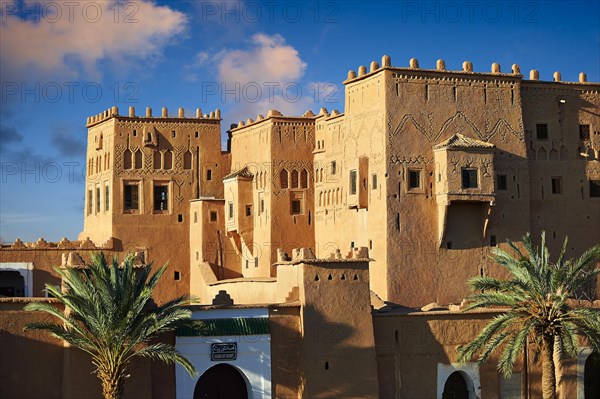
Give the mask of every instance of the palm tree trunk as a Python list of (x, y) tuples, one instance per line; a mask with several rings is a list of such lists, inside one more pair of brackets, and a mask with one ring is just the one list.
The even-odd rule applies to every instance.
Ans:
[(544, 336), (542, 344), (542, 391), (543, 399), (556, 399), (556, 382), (554, 356), (554, 337), (550, 336)]
[(116, 372), (109, 373), (100, 371), (98, 374), (98, 378), (101, 380), (102, 390), (103, 395), (104, 399), (121, 399), (123, 390), (123, 380), (122, 376), (116, 375)]

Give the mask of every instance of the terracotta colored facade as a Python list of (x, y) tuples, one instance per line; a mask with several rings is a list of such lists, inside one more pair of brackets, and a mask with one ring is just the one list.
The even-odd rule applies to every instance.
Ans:
[[(600, 84), (587, 82), (583, 73), (579, 82), (539, 81), (536, 70), (525, 80), (517, 64), (506, 74), (494, 63), (490, 73), (475, 72), (468, 61), (459, 72), (448, 70), (441, 59), (434, 69), (421, 69), (414, 58), (406, 68), (392, 67), (389, 56), (349, 73), (345, 82), (345, 109), (285, 117), (275, 110), (238, 123), (229, 133), (228, 151), (221, 151), (220, 110), (187, 118), (183, 112), (136, 116), (132, 107), (125, 117), (115, 107), (89, 118), (84, 229), (77, 241), (23, 243), (19, 241), (0, 249), (2, 271), (32, 272), (31, 297), (43, 296), (43, 283), (59, 284), (52, 266), (82, 266), (93, 251), (101, 250), (120, 258), (133, 251), (141, 262), (170, 263), (155, 297), (160, 302), (188, 292), (200, 298), (200, 302), (234, 314), (242, 305), (262, 309), (269, 321), (268, 354), (271, 373), (265, 389), (248, 380), (255, 395), (282, 397), (441, 398), (446, 383), (456, 371), (466, 382), (469, 398), (538, 397), (540, 392), (540, 365), (525, 351), (510, 380), (499, 376), (492, 359), (484, 365), (455, 365), (456, 347), (470, 340), (496, 312), (462, 313), (460, 303), (469, 293), (466, 281), (476, 275), (501, 276), (503, 272), (488, 259), (492, 249), (529, 231), (536, 237), (545, 229), (551, 253), (557, 254), (565, 234), (571, 238), (567, 256), (572, 257), (600, 241)], [(75, 397), (85, 394), (78, 382), (83, 357), (42, 336), (30, 338), (7, 320), (19, 320), (19, 327), (33, 316), (21, 312), (19, 300), (1, 300), (3, 343), (29, 339), (43, 343), (42, 355), (23, 345), (24, 359), (46, 358), (57, 376), (40, 375), (41, 386), (59, 375), (62, 384), (44, 397)], [(139, 369), (153, 380), (152, 387), (135, 388), (137, 397), (178, 397), (179, 382), (172, 368), (141, 364)], [(588, 350), (582, 339), (579, 359), (563, 364), (562, 398), (582, 398)], [(0, 394), (17, 398), (24, 365), (11, 372)], [(11, 369), (6, 359), (17, 354), (2, 348), (2, 371)], [(590, 287), (588, 297), (598, 299), (600, 287)], [(250, 375), (241, 362), (237, 371)], [(597, 300), (580, 306), (599, 307)], [(197, 313), (215, 309), (200, 306)]]

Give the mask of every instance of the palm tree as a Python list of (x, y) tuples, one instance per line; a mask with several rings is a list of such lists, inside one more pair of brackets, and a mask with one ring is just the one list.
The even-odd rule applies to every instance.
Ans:
[(555, 353), (559, 359), (565, 356), (577, 356), (577, 334), (586, 337), (594, 351), (600, 352), (600, 312), (592, 309), (571, 307), (568, 300), (574, 297), (594, 281), (600, 270), (595, 263), (600, 257), (600, 244), (588, 249), (577, 259), (564, 260), (567, 243), (566, 238), (556, 264), (549, 261), (550, 255), (545, 245), (545, 233), (541, 234), (541, 246), (537, 248), (528, 232), (523, 238), (524, 253), (514, 242), (507, 241), (515, 256), (503, 250), (495, 250), (492, 259), (511, 273), (511, 279), (505, 280), (488, 277), (474, 277), (469, 282), (470, 288), (479, 292), (467, 297), (470, 304), (466, 309), (501, 307), (505, 310), (488, 324), (473, 341), (458, 349), (458, 362), (466, 362), (478, 354), (477, 362), (481, 364), (495, 351), (501, 350), (497, 367), (506, 377), (512, 373), (514, 362), (528, 339), (534, 339), (542, 359), (542, 391), (544, 399), (556, 399)]
[(65, 312), (48, 303), (32, 303), (26, 306), (26, 310), (46, 312), (56, 317), (62, 323), (42, 322), (27, 324), (25, 330), (47, 330), (55, 336), (86, 352), (91, 356), (97, 376), (101, 380), (103, 395), (106, 399), (121, 399), (129, 363), (133, 357), (140, 356), (180, 364), (192, 375), (197, 374), (194, 366), (171, 345), (161, 342), (151, 342), (159, 334), (173, 330), (190, 319), (191, 311), (181, 306), (188, 304), (191, 298), (183, 296), (157, 307), (152, 305), (151, 298), (154, 289), (166, 268), (166, 264), (151, 276), (151, 265), (144, 266), (138, 270), (134, 270), (132, 254), (126, 257), (121, 267), (115, 257), (109, 265), (103, 253), (95, 253), (90, 265), (84, 269), (55, 268), (66, 287), (64, 291), (47, 284), (45, 289), (65, 307)]

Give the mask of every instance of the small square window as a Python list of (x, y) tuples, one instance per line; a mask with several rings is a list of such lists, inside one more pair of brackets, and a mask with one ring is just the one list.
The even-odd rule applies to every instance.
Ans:
[(217, 211), (210, 211), (209, 214), (209, 218), (210, 222), (216, 222), (218, 218), (218, 216)]
[(562, 194), (562, 178), (560, 177), (553, 177), (551, 178), (552, 192), (554, 194)]
[(212, 171), (211, 169), (207, 169), (206, 174), (206, 179), (207, 181), (211, 181), (212, 179)]
[(589, 181), (590, 187), (590, 197), (600, 197), (600, 180), (591, 180)]
[(548, 138), (548, 125), (546, 124), (536, 124), (536, 136), (538, 140), (547, 140)]
[(373, 174), (372, 177), (372, 190), (373, 190), (377, 189), (378, 185), (378, 183), (377, 174)]
[(291, 202), (291, 212), (294, 216), (295, 215), (301, 214), (302, 211), (301, 206), (301, 200), (299, 199), (293, 199)]
[(252, 205), (246, 205), (245, 210), (245, 212), (247, 217), (252, 216)]
[(497, 190), (499, 190), (506, 191), (508, 188), (508, 184), (507, 175), (503, 174), (499, 174), (498, 176), (497, 174)]
[(462, 176), (462, 188), (464, 189), (477, 188), (478, 186), (478, 174), (477, 169), (467, 168), (462, 168), (461, 174)]
[(260, 201), (260, 213), (262, 214), (264, 212), (265, 208), (264, 203), (264, 199), (261, 198)]
[(176, 131), (172, 131), (172, 137), (175, 138), (176, 136)]
[(349, 176), (350, 195), (355, 195), (357, 192), (357, 171), (355, 170), (351, 170)]
[(580, 123), (579, 128), (579, 134), (580, 140), (590, 140), (590, 125), (581, 125)]
[(180, 272), (178, 271), (174, 271), (174, 280), (180, 280)]
[(178, 222), (181, 223), (183, 222), (183, 216), (182, 214), (178, 214)]
[(334, 175), (336, 174), (337, 169), (337, 165), (335, 160), (331, 162), (331, 174)]
[(229, 219), (233, 219), (234, 215), (234, 206), (233, 202), (229, 202), (228, 205), (228, 217)]
[(492, 247), (496, 247), (497, 245), (497, 239), (496, 235), (491, 235), (490, 238), (490, 246)]
[(421, 175), (420, 170), (409, 170), (409, 188), (410, 190), (414, 189), (418, 189), (421, 188)]
[(196, 131), (195, 134), (195, 138), (198, 138), (199, 136), (199, 132)]

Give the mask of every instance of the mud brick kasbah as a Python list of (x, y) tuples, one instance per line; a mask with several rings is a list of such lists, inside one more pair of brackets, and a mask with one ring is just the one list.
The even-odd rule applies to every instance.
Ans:
[[(502, 276), (504, 272), (488, 258), (494, 247), (506, 248), (507, 238), (518, 242), (526, 231), (538, 237), (544, 229), (551, 252), (557, 255), (565, 235), (570, 238), (567, 256), (574, 257), (600, 240), (600, 83), (590, 83), (582, 71), (577, 82), (564, 82), (557, 71), (549, 81), (540, 80), (536, 69), (523, 76), (517, 63), (506, 71), (494, 63), (489, 72), (477, 72), (467, 60), (459, 70), (449, 70), (441, 59), (434, 69), (421, 68), (414, 57), (405, 67), (393, 67), (389, 56), (347, 73), (343, 111), (323, 109), (290, 117), (272, 109), (229, 127), (226, 151), (221, 148), (221, 110), (187, 115), (181, 107), (177, 112), (112, 108), (87, 118), (87, 167), (83, 231), (76, 240), (3, 243), (0, 253), (0, 288), (6, 297), (0, 299), (0, 396), (8, 398), (98, 398), (100, 389), (87, 356), (46, 334), (23, 332), (24, 323), (48, 317), (22, 310), (31, 301), (54, 301), (45, 297), (44, 284), (61, 284), (53, 267), (83, 267), (96, 250), (120, 259), (133, 252), (138, 263), (169, 264), (154, 298), (159, 304), (181, 294), (194, 294), (200, 302), (192, 306), (194, 317), (212, 325), (208, 334), (182, 329), (165, 338), (193, 361), (201, 376), (193, 380), (180, 368), (142, 360), (136, 363), (126, 387), (126, 398), (200, 398), (199, 393), (227, 388), (231, 397), (270, 398), (537, 398), (541, 396), (541, 366), (530, 346), (521, 354), (510, 379), (496, 372), (496, 357), (483, 364), (456, 364), (456, 347), (471, 340), (498, 311), (464, 311), (468, 278), (479, 275)], [(561, 364), (560, 398), (583, 399), (585, 389), (598, 389), (600, 370), (585, 339), (579, 339), (579, 357)], [(578, 301), (577, 306), (600, 307), (599, 288), (591, 287), (587, 301)]]

